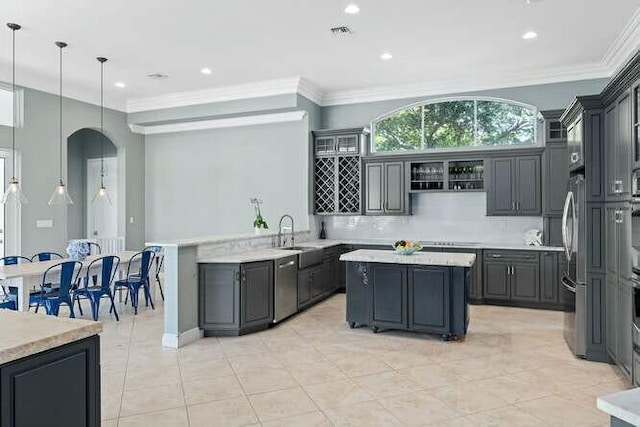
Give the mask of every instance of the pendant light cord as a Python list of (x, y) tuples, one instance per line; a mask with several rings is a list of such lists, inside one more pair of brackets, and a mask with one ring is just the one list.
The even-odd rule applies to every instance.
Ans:
[(62, 168), (63, 130), (63, 78), (62, 80), (63, 72), (63, 55), (62, 53), (64, 45), (59, 45), (60, 51), (60, 71), (59, 93), (60, 93), (59, 100), (59, 150), (60, 148), (59, 157), (59, 165), (60, 181), (60, 185), (63, 185)]
[(104, 114), (104, 60), (101, 63), (101, 90), (100, 95), (101, 101), (101, 111), (100, 109), (101, 115), (100, 125), (101, 137), (101, 188), (104, 188), (104, 132), (103, 128), (104, 120), (103, 116)]
[(12, 28), (12, 84), (13, 106), (13, 115), (12, 138), (13, 166), (12, 175), (12, 181), (15, 181), (15, 173), (17, 164), (15, 142), (16, 144), (16, 128), (17, 122), (16, 118), (17, 114), (16, 87), (15, 77), (16, 71), (16, 55), (15, 40), (16, 38), (15, 33), (18, 28)]

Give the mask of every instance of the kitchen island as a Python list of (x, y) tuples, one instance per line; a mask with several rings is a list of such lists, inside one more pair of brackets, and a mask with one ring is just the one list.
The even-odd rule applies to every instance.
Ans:
[(99, 334), (102, 330), (102, 323), (84, 320), (61, 318), (30, 313), (0, 310), (0, 414), (0, 426), (32, 426), (41, 425), (75, 427), (100, 425), (100, 355)]
[(361, 249), (341, 255), (340, 260), (347, 263), (346, 293), (347, 301), (347, 322), (351, 328), (358, 326), (370, 326), (374, 332), (384, 329), (394, 329), (439, 334), (447, 341), (466, 334), (469, 321), (468, 299), (469, 295), (469, 272), (476, 259), (476, 255), (472, 253), (418, 252), (411, 255), (397, 255), (393, 251)]

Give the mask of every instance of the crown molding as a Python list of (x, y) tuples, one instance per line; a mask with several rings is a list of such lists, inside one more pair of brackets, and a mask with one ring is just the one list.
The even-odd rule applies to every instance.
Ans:
[(322, 106), (340, 105), (381, 101), (426, 96), (453, 94), (478, 91), (492, 89), (555, 83), (610, 77), (611, 73), (600, 63), (593, 63), (579, 66), (563, 67), (550, 70), (545, 73), (518, 73), (498, 78), (491, 76), (482, 77), (477, 76), (472, 80), (447, 81), (390, 86), (374, 88), (351, 90), (330, 93), (323, 96)]
[(307, 115), (307, 111), (291, 111), (291, 112), (257, 115), (220, 119), (209, 120), (180, 122), (169, 124), (149, 126), (143, 126), (132, 124), (128, 124), (132, 132), (147, 135), (163, 134), (179, 132), (184, 132), (215, 129), (258, 125), (300, 121)]
[(303, 96), (318, 105), (322, 105), (324, 93), (314, 85), (306, 79), (300, 77), (297, 90), (298, 94)]
[(612, 75), (624, 67), (631, 57), (637, 52), (640, 45), (640, 7), (633, 15), (629, 22), (622, 31), (616, 38), (605, 54), (602, 60), (605, 67), (610, 71)]
[(211, 103), (279, 95), (297, 93), (300, 77), (295, 77), (242, 84), (202, 90), (175, 93), (152, 97), (132, 99), (127, 102), (127, 112), (132, 113), (155, 110)]

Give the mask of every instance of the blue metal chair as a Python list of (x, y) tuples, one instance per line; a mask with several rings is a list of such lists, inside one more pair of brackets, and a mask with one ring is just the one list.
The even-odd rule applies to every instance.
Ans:
[[(64, 303), (68, 305), (70, 309), (70, 317), (75, 318), (71, 293), (72, 286), (76, 281), (82, 267), (82, 263), (78, 261), (66, 261), (54, 265), (50, 267), (44, 272), (41, 286), (40, 297), (41, 304), (44, 306), (47, 314), (58, 316), (60, 305)], [(48, 287), (54, 277), (59, 280), (59, 288), (53, 289)]]
[[(150, 272), (150, 268), (155, 255), (153, 251), (141, 251), (132, 256), (128, 263), (126, 279), (116, 281), (114, 287), (114, 291), (118, 289), (127, 289), (131, 297), (132, 305), (134, 309), (134, 314), (137, 314), (138, 308), (138, 301), (139, 289), (142, 287), (144, 291), (146, 307), (151, 303), (152, 309), (155, 309), (150, 293), (150, 289), (148, 277)], [(139, 270), (132, 273), (132, 266), (139, 262), (140, 264)]]
[(10, 300), (5, 300), (0, 302), (0, 310), (2, 309), (13, 310), (17, 310), (16, 304), (14, 301)]
[(98, 243), (89, 241), (87, 243), (89, 247), (89, 254), (91, 255), (102, 254), (101, 248), (99, 244)]
[[(4, 285), (3, 284), (2, 289), (5, 295), (5, 300), (1, 303), (6, 305), (6, 308), (17, 310), (18, 290), (17, 288)], [(7, 256), (0, 258), (0, 263), (6, 266), (11, 265), (15, 265), (30, 262), (32, 260), (24, 256), (15, 255), (11, 256)], [(39, 291), (34, 291), (30, 293), (29, 302), (29, 307), (36, 306), (36, 313), (39, 307), (38, 300), (40, 293)]]
[(164, 301), (164, 295), (162, 286), (159, 275), (162, 269), (164, 261), (164, 257), (163, 250), (162, 246), (149, 246), (143, 249), (145, 251), (151, 251), (155, 253), (154, 261), (155, 267), (155, 279), (158, 285), (160, 292), (162, 300)]
[(53, 252), (41, 252), (36, 254), (31, 258), (31, 262), (38, 262), (49, 261), (53, 259), (61, 259), (64, 257), (63, 256), (57, 253)]
[[(111, 289), (111, 285), (118, 269), (120, 258), (116, 256), (104, 256), (96, 259), (89, 264), (87, 268), (87, 272), (83, 282), (84, 286), (78, 289), (74, 292), (74, 299), (77, 303), (81, 313), (80, 298), (85, 298), (90, 300), (93, 318), (97, 321), (99, 312), (99, 306), (101, 298), (106, 297), (110, 299), (111, 304), (110, 313), (112, 310), (118, 322), (119, 318), (114, 302), (114, 294)], [(88, 286), (90, 277), (97, 277), (91, 271), (93, 265), (101, 262), (101, 272), (98, 276), (100, 279), (100, 285), (95, 284), (92, 286)]]

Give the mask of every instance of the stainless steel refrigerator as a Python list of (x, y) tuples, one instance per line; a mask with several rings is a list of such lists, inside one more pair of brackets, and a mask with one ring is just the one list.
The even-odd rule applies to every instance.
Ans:
[(586, 222), (585, 179), (582, 174), (572, 174), (569, 180), (569, 186), (564, 208), (562, 223), (562, 234), (566, 260), (566, 269), (562, 278), (562, 290), (565, 303), (564, 338), (573, 353), (578, 357), (585, 357), (587, 344), (587, 320), (586, 311), (587, 305)]

